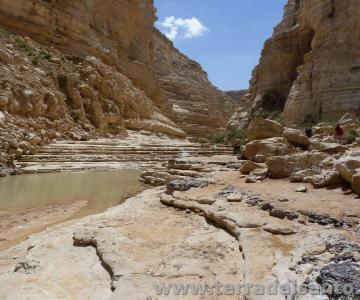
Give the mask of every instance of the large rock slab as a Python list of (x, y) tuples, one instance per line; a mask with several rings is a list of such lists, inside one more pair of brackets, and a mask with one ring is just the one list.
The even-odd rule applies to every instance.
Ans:
[(243, 174), (248, 175), (253, 171), (257, 169), (264, 169), (264, 166), (260, 164), (250, 161), (244, 161), (241, 166), (239, 171)]
[(249, 125), (247, 137), (249, 141), (265, 139), (282, 136), (284, 129), (282, 125), (275, 121), (266, 119), (259, 118), (256, 118), (252, 119)]
[(288, 141), (291, 145), (293, 145), (297, 147), (306, 148), (310, 145), (310, 141), (306, 135), (302, 132), (299, 130), (288, 128), (284, 131), (283, 135)]
[(352, 182), (352, 178), (354, 174), (355, 174), (357, 169), (360, 169), (360, 160), (352, 159), (348, 159), (344, 161), (336, 164), (335, 167), (336, 169), (345, 180), (350, 183)]
[(278, 138), (274, 138), (259, 140), (255, 140), (247, 144), (246, 145), (244, 151), (244, 155), (246, 159), (254, 161), (259, 155), (267, 157), (271, 156), (280, 155), (285, 155), (289, 153), (289, 145), (286, 139), (281, 137), (276, 137)]
[(286, 178), (290, 177), (292, 173), (302, 170), (317, 168), (320, 168), (323, 160), (328, 157), (326, 154), (318, 152), (306, 152), (304, 153), (300, 153), (288, 156), (279, 157), (280, 156), (269, 158), (267, 164), (269, 172), (271, 178)]

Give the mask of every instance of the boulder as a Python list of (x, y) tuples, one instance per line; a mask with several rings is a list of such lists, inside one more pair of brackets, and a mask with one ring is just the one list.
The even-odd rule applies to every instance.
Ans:
[(264, 158), (271, 156), (284, 155), (288, 154), (290, 150), (290, 146), (285, 138), (281, 137), (272, 138), (260, 140), (256, 140), (246, 144), (244, 151), (244, 155), (246, 159), (253, 161), (261, 154)]
[(336, 188), (344, 185), (346, 182), (340, 174), (336, 171), (330, 171), (324, 174), (324, 176), (325, 186), (328, 188)]
[(175, 177), (170, 174), (166, 172), (162, 172), (151, 170), (146, 170), (148, 171), (144, 171), (140, 176), (140, 180), (144, 183), (157, 186), (165, 185), (170, 182), (170, 181), (175, 179)]
[(293, 173), (290, 177), (290, 181), (294, 183), (299, 182), (303, 182), (304, 180), (304, 178), (313, 176), (319, 174), (319, 171), (316, 169), (307, 169), (299, 171)]
[(240, 169), (240, 173), (243, 174), (247, 175), (250, 174), (253, 170), (258, 169), (263, 169), (264, 167), (264, 166), (254, 162), (250, 161), (244, 161), (241, 166)]
[[(359, 289), (360, 291), (360, 268), (359, 264), (350, 260), (334, 262), (326, 266), (320, 270), (319, 282), (321, 282), (322, 286), (328, 291), (332, 290), (334, 292), (328, 294), (328, 299), (359, 299), (358, 294)], [(347, 289), (337, 288), (344, 286), (351, 286), (351, 290)], [(354, 253), (354, 250), (349, 250), (349, 253)], [(333, 289), (329, 289), (330, 286)]]
[(281, 137), (284, 131), (284, 127), (282, 125), (275, 121), (266, 119), (259, 118), (255, 118), (253, 119), (252, 119), (249, 125), (248, 131), (248, 135), (247, 137), (249, 141), (257, 140), (266, 139), (274, 137)]
[(316, 176), (312, 176), (310, 183), (312, 184), (314, 188), (318, 188), (317, 189), (326, 187), (325, 177), (322, 175), (314, 175)]
[(227, 201), (230, 202), (241, 202), (243, 198), (243, 195), (240, 193), (236, 192), (234, 193), (233, 193), (226, 197)]
[(322, 162), (327, 156), (326, 154), (318, 152), (305, 152), (303, 153), (299, 153), (282, 157), (277, 156), (268, 159), (267, 164), (268, 169), (270, 177), (278, 179), (282, 178), (286, 178), (290, 177), (293, 173), (301, 170), (310, 169), (315, 169), (321, 167)]
[(201, 188), (205, 187), (209, 185), (209, 182), (204, 180), (200, 180), (191, 178), (185, 178), (183, 179), (176, 179), (172, 181), (167, 184), (167, 194), (171, 194), (175, 191), (186, 191), (191, 189), (192, 188)]
[(345, 153), (346, 150), (348, 150), (348, 147), (341, 145), (337, 143), (320, 143), (319, 151), (332, 155), (340, 153)]
[(306, 193), (307, 191), (307, 187), (303, 186), (301, 186), (297, 188), (296, 191), (297, 192), (302, 193)]
[(349, 159), (342, 162), (336, 164), (335, 167), (336, 171), (348, 182), (351, 183), (353, 175), (356, 173), (356, 169), (360, 169), (360, 160), (353, 159)]
[(254, 183), (258, 181), (263, 181), (268, 175), (268, 169), (264, 168), (260, 169), (256, 169), (251, 172), (250, 173), (248, 177), (247, 175), (246, 182), (247, 183)]
[(306, 148), (310, 145), (310, 141), (306, 135), (302, 132), (300, 130), (288, 128), (283, 132), (283, 136), (287, 139), (290, 144), (296, 147), (305, 148)]
[(264, 163), (266, 161), (266, 157), (264, 155), (258, 154), (257, 154), (254, 159), (254, 162), (259, 163)]
[(317, 124), (319, 125), (313, 128), (314, 136), (315, 137), (317, 135), (322, 135), (333, 136), (335, 134), (335, 130), (334, 126), (330, 126), (326, 124)]
[(356, 119), (354, 115), (348, 112), (346, 113), (339, 119), (338, 124), (342, 126), (349, 125), (347, 124), (352, 124), (356, 123)]

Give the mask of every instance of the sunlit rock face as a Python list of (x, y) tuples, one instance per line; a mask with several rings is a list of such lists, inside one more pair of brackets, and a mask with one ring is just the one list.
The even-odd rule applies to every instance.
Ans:
[[(120, 84), (111, 84), (111, 80), (130, 80), (131, 87), (124, 91), (118, 90), (110, 95), (102, 89), (89, 92), (84, 90), (78, 95), (72, 95), (82, 84), (82, 74), (71, 77), (76, 80), (65, 80), (66, 85), (71, 81), (71, 91), (64, 89), (64, 85), (57, 86), (53, 92), (60, 92), (65, 104), (70, 103), (70, 109), (75, 109), (83, 122), (89, 121), (97, 126), (102, 126), (102, 112), (107, 113), (103, 98), (115, 101), (115, 108), (110, 108), (111, 122), (117, 128), (116, 133), (123, 127), (131, 129), (145, 129), (150, 126), (153, 131), (169, 132), (164, 127), (172, 127), (170, 131), (177, 136), (184, 136), (183, 128), (189, 135), (206, 135), (226, 126), (228, 120), (235, 108), (235, 102), (212, 85), (199, 64), (189, 59), (174, 48), (171, 42), (154, 28), (156, 10), (152, 0), (73, 0), (56, 1), (52, 0), (0, 0), (0, 26), (12, 33), (28, 37), (42, 45), (57, 50), (76, 64), (70, 73), (79, 73), (75, 66), (90, 57), (94, 57), (105, 66), (106, 72), (98, 75), (107, 79), (107, 89), (113, 89)], [(11, 66), (13, 53), (6, 50), (1, 59)], [(132, 88), (144, 91), (145, 97), (137, 97), (135, 91), (129, 99), (127, 91)], [(35, 115), (48, 117), (47, 108), (43, 105)], [(68, 70), (56, 70), (57, 75), (68, 79)], [(58, 118), (59, 114), (50, 108), (52, 120)], [(83, 102), (88, 103), (90, 98), (91, 103), (90, 111), (83, 107)], [(155, 124), (144, 120), (155, 120)], [(111, 71), (107, 66), (113, 67)], [(40, 62), (39, 68), (43, 68)], [(97, 97), (97, 91), (101, 97)], [(124, 100), (127, 104), (123, 105)]]
[(283, 21), (274, 30), (273, 36), (265, 42), (259, 65), (254, 69), (252, 78), (250, 82), (250, 99), (252, 104), (248, 110), (241, 109), (233, 116), (231, 124), (238, 126), (246, 126), (253, 115), (263, 115), (268, 116), (276, 112), (283, 112), (283, 119), (286, 125), (337, 119), (346, 112), (360, 113), (360, 2), (355, 0), (344, 1), (324, 0), (289, 0), (286, 6)]
[(172, 110), (168, 116), (188, 134), (196, 136), (204, 136), (225, 127), (236, 106), (236, 101), (212, 85), (209, 81), (206, 73), (197, 62), (191, 60), (176, 49), (171, 41), (170, 41), (163, 35), (159, 31), (155, 30), (154, 35), (154, 45), (155, 49), (154, 60), (154, 69), (158, 78), (161, 87), (170, 101), (172, 106)]
[(78, 0), (50, 1), (38, 0), (2, 0), (0, 4), (1, 25), (21, 34), (25, 34), (44, 44), (52, 44), (58, 49), (63, 50), (73, 55), (85, 56), (91, 55), (101, 59), (104, 63), (116, 66), (119, 71), (132, 80), (135, 86), (145, 90), (147, 95), (159, 106), (164, 106), (166, 102), (157, 85), (154, 74), (151, 68), (153, 54), (152, 39), (153, 24), (156, 18), (152, 0), (132, 0), (128, 1), (106, 0), (92, 0), (88, 1)]

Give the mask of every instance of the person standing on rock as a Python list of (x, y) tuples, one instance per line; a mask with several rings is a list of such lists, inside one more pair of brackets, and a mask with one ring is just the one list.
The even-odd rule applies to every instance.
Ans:
[(343, 142), (344, 131), (340, 126), (338, 123), (335, 129), (335, 134), (337, 139), (340, 144), (344, 143)]

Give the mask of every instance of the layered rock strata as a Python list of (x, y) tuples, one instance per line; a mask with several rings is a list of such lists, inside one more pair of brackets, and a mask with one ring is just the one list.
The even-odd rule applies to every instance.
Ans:
[(242, 107), (235, 115), (230, 124), (234, 126), (246, 126), (250, 118), (255, 115), (269, 116), (275, 112), (283, 112), (283, 118), (286, 125), (297, 124), (322, 120), (333, 120), (350, 111), (356, 114), (360, 114), (360, 64), (360, 42), (359, 38), (360, 30), (360, 5), (358, 1), (308, 0), (289, 0), (286, 6), (283, 21), (274, 30), (273, 36), (265, 42), (259, 65), (254, 69), (252, 78), (250, 82), (250, 107), (245, 113)]
[(183, 129), (187, 134), (197, 136), (203, 136), (215, 132), (220, 128), (226, 127), (228, 119), (229, 119), (236, 107), (236, 101), (231, 98), (211, 84), (206, 73), (199, 64), (181, 53), (174, 47), (173, 43), (157, 30), (154, 31), (154, 45), (155, 49), (154, 60), (154, 69), (157, 75), (160, 85), (169, 99), (172, 106), (172, 110), (168, 116), (171, 119)]

